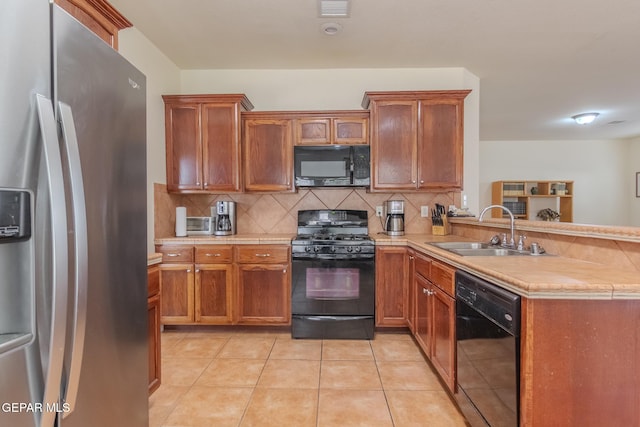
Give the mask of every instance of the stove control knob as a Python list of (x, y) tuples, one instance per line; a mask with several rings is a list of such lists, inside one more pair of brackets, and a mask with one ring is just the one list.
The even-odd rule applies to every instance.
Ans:
[(348, 248), (347, 246), (347, 252), (351, 252), (353, 251), (353, 247), (349, 246)]
[(336, 248), (335, 246), (331, 246), (330, 249), (331, 252), (334, 253), (336, 252)]
[(361, 252), (361, 248), (360, 247), (356, 247), (355, 250), (356, 253), (360, 253)]
[(311, 252), (312, 249), (311, 246), (306, 246), (305, 248), (305, 252)]
[(318, 246), (314, 246), (314, 252), (316, 252), (316, 253), (320, 251), (320, 247)]

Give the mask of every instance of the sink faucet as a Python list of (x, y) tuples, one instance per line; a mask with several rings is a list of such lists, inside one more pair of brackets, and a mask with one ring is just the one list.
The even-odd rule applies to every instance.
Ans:
[(490, 205), (482, 210), (479, 216), (478, 222), (482, 222), (483, 217), (486, 212), (491, 209), (495, 208), (499, 208), (506, 212), (510, 217), (510, 239), (508, 245), (503, 240), (503, 245), (511, 248), (515, 248), (515, 219), (513, 213), (509, 209), (502, 205)]

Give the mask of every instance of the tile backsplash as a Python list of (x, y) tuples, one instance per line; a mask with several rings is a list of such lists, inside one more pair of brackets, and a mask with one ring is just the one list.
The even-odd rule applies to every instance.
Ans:
[(154, 188), (154, 229), (156, 238), (173, 237), (175, 228), (175, 207), (186, 206), (188, 216), (210, 216), (210, 208), (219, 200), (231, 200), (236, 202), (237, 228), (239, 234), (279, 234), (284, 233), (295, 234), (297, 227), (297, 211), (308, 209), (350, 209), (367, 210), (369, 214), (369, 233), (374, 234), (382, 231), (382, 218), (375, 217), (375, 208), (387, 200), (405, 200), (405, 232), (431, 234), (431, 220), (420, 216), (420, 206), (428, 205), (431, 210), (437, 203), (447, 206), (454, 204), (460, 205), (460, 192), (428, 193), (370, 193), (363, 189), (302, 189), (294, 193), (280, 193), (252, 194), (242, 193), (220, 194), (169, 194), (165, 185), (155, 183)]

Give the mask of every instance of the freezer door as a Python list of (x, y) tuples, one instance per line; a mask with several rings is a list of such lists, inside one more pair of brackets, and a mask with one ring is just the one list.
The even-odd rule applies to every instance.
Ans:
[(148, 420), (146, 242), (146, 78), (110, 47), (55, 5), (53, 9), (54, 59), (54, 93), (57, 116), (63, 127), (63, 157), (67, 158), (68, 194), (74, 194), (72, 183), (83, 186), (83, 201), (73, 196), (68, 210), (74, 213), (70, 221), (74, 256), (70, 266), (73, 276), (65, 367), (66, 372), (64, 398), (71, 411), (63, 413), (62, 427), (147, 426)]

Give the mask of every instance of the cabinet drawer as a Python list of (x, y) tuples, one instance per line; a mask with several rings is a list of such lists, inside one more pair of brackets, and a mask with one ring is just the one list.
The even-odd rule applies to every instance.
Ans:
[(416, 255), (415, 260), (415, 272), (421, 275), (425, 278), (429, 278), (431, 274), (431, 260), (423, 257), (419, 255)]
[(195, 262), (199, 264), (227, 264), (233, 262), (233, 251), (231, 246), (221, 245), (199, 245), (195, 247)]
[(257, 245), (242, 245), (237, 247), (237, 263), (243, 263), (264, 264), (267, 263), (288, 263), (291, 249), (289, 246)]
[(447, 266), (436, 261), (433, 261), (431, 267), (431, 281), (449, 295), (449, 296), (454, 297), (455, 293), (455, 283), (454, 281), (455, 271), (451, 268)]
[(147, 271), (148, 281), (148, 299), (156, 295), (160, 292), (160, 271), (159, 266), (156, 265), (148, 267)]
[(167, 245), (156, 245), (156, 251), (162, 254), (162, 263), (189, 263), (193, 262), (193, 246)]

